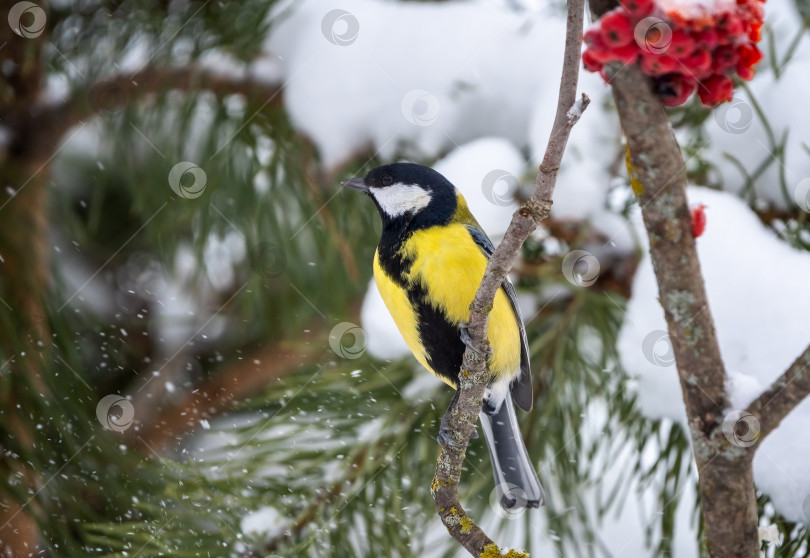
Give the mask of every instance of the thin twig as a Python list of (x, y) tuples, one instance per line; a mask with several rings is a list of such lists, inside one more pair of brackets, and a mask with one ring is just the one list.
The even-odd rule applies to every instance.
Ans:
[[(489, 315), (495, 295), (517, 258), (524, 241), (549, 214), (558, 171), (570, 132), (590, 101), (583, 93), (581, 100), (576, 100), (584, 11), (584, 0), (568, 0), (568, 10), (564, 59), (556, 116), (543, 161), (540, 167), (533, 195), (514, 215), (502, 241), (492, 256), (472, 304), (468, 329), (473, 346), (488, 348), (487, 332)], [(457, 490), (468, 443), (481, 411), (485, 387), (489, 378), (486, 355), (466, 347), (459, 376), (458, 396), (446, 411), (445, 423), (449, 425), (448, 437), (452, 440), (452, 444), (442, 441), (432, 490), (440, 518), (452, 536), (474, 556), (480, 556), (485, 549), (489, 552), (497, 551), (497, 546), (466, 514), (459, 501)]]

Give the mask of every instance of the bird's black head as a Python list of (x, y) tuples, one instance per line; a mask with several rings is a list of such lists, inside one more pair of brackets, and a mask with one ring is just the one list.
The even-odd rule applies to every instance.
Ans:
[(353, 178), (342, 183), (351, 188), (368, 194), (375, 203), (381, 216), (384, 227), (401, 226), (411, 229), (446, 223), (451, 219), (457, 208), (456, 188), (445, 177), (428, 167), (410, 163), (396, 163), (378, 167), (368, 172), (364, 178)]

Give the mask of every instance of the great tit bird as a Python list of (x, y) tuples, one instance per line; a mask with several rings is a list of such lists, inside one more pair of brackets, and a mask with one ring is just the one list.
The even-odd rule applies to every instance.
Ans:
[[(345, 186), (366, 193), (376, 205), (382, 220), (382, 234), (374, 257), (373, 272), (380, 293), (402, 336), (418, 362), (441, 380), (456, 389), (465, 346), (463, 328), (469, 317), (470, 307), (494, 247), (470, 211), (461, 193), (443, 176), (430, 168), (416, 164), (398, 163), (374, 168), (363, 178), (352, 178), (343, 182)], [(513, 286), (507, 278), (496, 295), (490, 317), (488, 336), (492, 349), (488, 364), (491, 374), (480, 419), (489, 451), (500, 502), (504, 508), (537, 507), (544, 503), (544, 493), (520, 434), (513, 403), (525, 411), (531, 410), (533, 399), (527, 338)]]

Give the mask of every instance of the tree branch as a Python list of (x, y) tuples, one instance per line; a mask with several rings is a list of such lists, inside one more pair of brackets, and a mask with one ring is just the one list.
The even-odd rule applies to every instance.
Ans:
[[(691, 226), (691, 218), (686, 196), (687, 179), (682, 155), (661, 103), (653, 92), (648, 78), (636, 64), (629, 66), (613, 64), (606, 68), (630, 154), (629, 170), (642, 187), (639, 200), (650, 243), (650, 254), (674, 352), (699, 472), (699, 482), (707, 548), (712, 557), (758, 557), (760, 553), (752, 462), (757, 447), (791, 410), (810, 393), (810, 347), (791, 365), (789, 369), (750, 405), (747, 411), (759, 421), (756, 443), (740, 443), (729, 429), (746, 420), (724, 414), (729, 405), (725, 385), (726, 375), (706, 294)], [(615, 0), (599, 0), (590, 3), (597, 16), (617, 5)]]
[[(283, 340), (255, 350), (241, 359), (232, 362), (212, 377), (194, 386), (194, 390), (183, 395), (180, 399), (158, 407), (150, 414), (141, 418), (142, 425), (139, 430), (133, 429), (126, 431), (125, 436), (136, 448), (145, 453), (164, 450), (199, 426), (199, 420), (215, 416), (228, 409), (231, 404), (253, 394), (271, 382), (290, 375), (301, 366), (313, 362), (323, 354), (323, 349), (307, 341), (327, 335), (321, 328), (314, 327), (304, 336), (295, 340)], [(148, 395), (134, 392), (132, 401), (136, 411), (154, 408), (154, 397), (150, 391)]]
[(627, 139), (634, 176), (644, 188), (638, 199), (650, 243), (650, 253), (659, 288), (659, 299), (663, 307), (676, 360), (691, 428), (708, 436), (715, 427), (723, 422), (724, 410), (728, 407), (724, 389), (725, 371), (705, 290), (691, 225), (691, 215), (686, 196), (687, 179), (684, 161), (678, 144), (670, 128), (663, 106), (653, 92), (647, 77), (637, 65), (619, 66), (608, 68), (610, 80), (623, 130)]
[(725, 389), (725, 372), (707, 299), (691, 227), (691, 217), (686, 196), (686, 174), (682, 155), (661, 103), (652, 90), (650, 81), (637, 65), (625, 66), (614, 64), (606, 67), (630, 153), (630, 171), (642, 187), (639, 198), (643, 219), (649, 238), (650, 254), (659, 289), (659, 300), (663, 308), (675, 357), (699, 474), (699, 483), (707, 549), (712, 557), (757, 557), (759, 553), (756, 498), (754, 490), (752, 464), (753, 451), (743, 444), (735, 444), (724, 436), (722, 425), (727, 404)]
[[(488, 348), (487, 332), (490, 311), (496, 294), (518, 256), (523, 242), (549, 214), (557, 175), (570, 132), (590, 101), (583, 93), (581, 100), (576, 100), (584, 11), (584, 0), (568, 0), (566, 40), (560, 89), (555, 120), (545, 154), (539, 170), (533, 195), (514, 215), (504, 237), (489, 261), (486, 271), (472, 304), (468, 329), (473, 346)], [(444, 421), (449, 427), (448, 436), (453, 443), (442, 440), (432, 491), (440, 518), (452, 536), (474, 556), (480, 556), (485, 550), (489, 553), (499, 552), (496, 545), (466, 514), (459, 501), (457, 490), (468, 443), (478, 419), (486, 385), (489, 379), (486, 355), (466, 347), (459, 376), (458, 396), (446, 411)]]
[(104, 79), (94, 84), (80, 94), (69, 97), (62, 101), (39, 106), (32, 110), (30, 128), (37, 131), (36, 136), (39, 147), (50, 154), (57, 147), (62, 136), (73, 126), (99, 113), (118, 110), (150, 95), (175, 90), (189, 91), (196, 90), (205, 90), (220, 98), (236, 94), (264, 102), (264, 106), (279, 107), (283, 100), (283, 85), (268, 82), (248, 76), (239, 78), (192, 66), (163, 68), (147, 67), (132, 74), (125, 74)]
[(792, 410), (810, 394), (810, 345), (805, 350), (780, 377), (773, 382), (770, 387), (751, 403), (746, 411), (757, 418), (760, 426), (760, 432), (757, 441), (757, 445), (761, 444), (765, 437), (771, 433)]

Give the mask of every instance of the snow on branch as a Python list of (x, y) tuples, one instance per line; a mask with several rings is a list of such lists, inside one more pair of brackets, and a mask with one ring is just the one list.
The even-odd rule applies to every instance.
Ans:
[[(560, 89), (554, 124), (543, 160), (540, 166), (533, 195), (514, 215), (503, 239), (492, 256), (472, 304), (468, 330), (471, 340), (470, 345), (479, 348), (482, 352), (466, 347), (459, 377), (458, 395), (445, 413), (443, 422), (448, 425), (447, 439), (443, 437), (432, 490), (439, 515), (451, 535), (474, 556), (501, 556), (499, 548), (466, 514), (459, 501), (457, 490), (468, 443), (477, 422), (488, 377), (486, 350), (490, 347), (487, 338), (489, 315), (495, 295), (519, 255), (522, 244), (543, 219), (548, 218), (557, 175), (570, 132), (590, 101), (586, 95), (576, 99), (584, 13), (584, 0), (568, 0), (566, 39)], [(518, 557), (526, 555), (511, 550), (508, 556)]]

